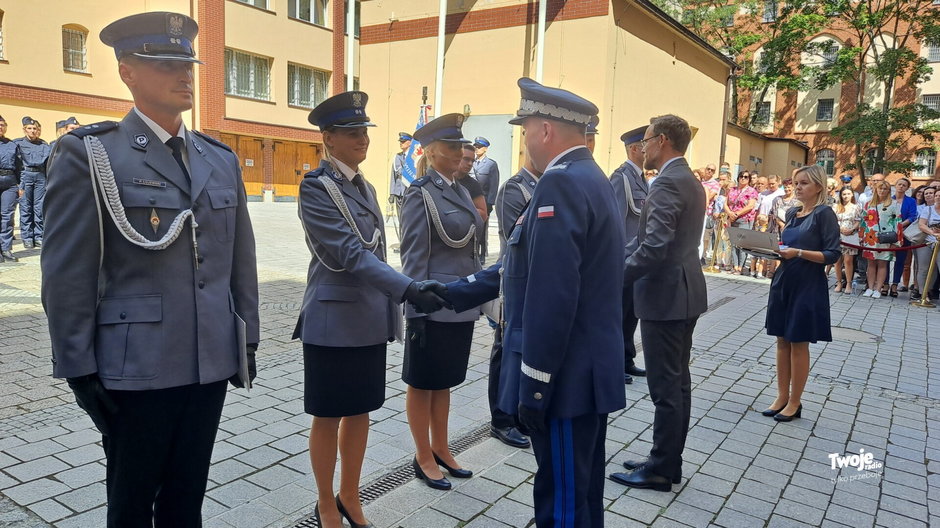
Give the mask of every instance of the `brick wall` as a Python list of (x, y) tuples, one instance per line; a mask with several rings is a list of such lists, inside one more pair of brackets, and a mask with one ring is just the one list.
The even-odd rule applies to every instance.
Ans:
[(47, 104), (59, 105), (100, 111), (125, 113), (130, 111), (133, 106), (133, 102), (129, 100), (83, 94), (79, 93), (12, 84), (0, 83), (0, 99), (11, 99), (17, 101), (24, 101)]
[(345, 28), (344, 24), (345, 20), (344, 12), (346, 8), (346, 4), (345, 0), (333, 0), (333, 30), (332, 34), (333, 50), (331, 84), (332, 89), (331, 94), (337, 94), (345, 91)]

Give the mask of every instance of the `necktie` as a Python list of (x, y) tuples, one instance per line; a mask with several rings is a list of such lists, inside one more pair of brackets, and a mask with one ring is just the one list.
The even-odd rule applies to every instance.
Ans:
[(183, 138), (177, 136), (167, 140), (166, 145), (170, 147), (172, 151), (172, 156), (179, 166), (183, 174), (187, 180), (190, 180), (190, 175), (183, 160), (182, 153), (182, 148), (184, 140)]
[(353, 177), (352, 182), (366, 201), (370, 201), (370, 195), (368, 191), (363, 176), (358, 173)]
[(459, 195), (458, 184), (455, 182), (451, 184), (452, 189)]

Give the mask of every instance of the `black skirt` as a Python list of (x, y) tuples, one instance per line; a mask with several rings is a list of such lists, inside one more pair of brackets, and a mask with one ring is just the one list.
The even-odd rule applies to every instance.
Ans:
[(459, 322), (455, 323), (426, 321), (425, 347), (420, 347), (410, 341), (406, 341), (402, 376), (403, 381), (413, 388), (425, 390), (440, 390), (452, 388), (465, 382), (474, 327), (474, 322)]
[(353, 416), (370, 412), (381, 407), (385, 399), (386, 369), (386, 344), (358, 347), (335, 347), (319, 346), (305, 343), (303, 347), (305, 380), (304, 387), (304, 408), (306, 413), (320, 417), (338, 417)]

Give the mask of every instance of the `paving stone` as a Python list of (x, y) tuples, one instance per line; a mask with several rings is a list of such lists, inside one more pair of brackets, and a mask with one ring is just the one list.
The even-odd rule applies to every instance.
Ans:
[(95, 483), (88, 486), (67, 493), (61, 494), (56, 496), (56, 500), (73, 510), (77, 512), (84, 512), (106, 503), (107, 499), (106, 486), (101, 483)]
[(23, 505), (27, 505), (47, 499), (70, 491), (70, 488), (59, 482), (46, 478), (44, 478), (9, 488), (3, 490), (3, 494), (18, 504)]
[(436, 510), (461, 521), (468, 521), (491, 506), (489, 504), (461, 493), (449, 493), (444, 497), (431, 505)]
[(305, 475), (283, 466), (275, 465), (264, 469), (248, 476), (247, 480), (268, 490), (275, 490), (302, 479), (307, 478)]
[(237, 480), (213, 489), (207, 492), (207, 496), (228, 507), (233, 508), (259, 497), (265, 493), (264, 489), (249, 482), (242, 480)]
[(610, 511), (646, 524), (652, 523), (655, 518), (660, 515), (661, 507), (630, 496), (623, 496), (615, 501), (609, 508)]
[(49, 456), (8, 467), (4, 471), (16, 479), (21, 482), (27, 482), (39, 478), (49, 476), (64, 470), (69, 469), (70, 466), (54, 457)]
[(254, 528), (271, 525), (283, 517), (283, 513), (276, 509), (262, 502), (256, 501), (233, 508), (217, 517), (228, 523), (232, 526), (238, 528)]

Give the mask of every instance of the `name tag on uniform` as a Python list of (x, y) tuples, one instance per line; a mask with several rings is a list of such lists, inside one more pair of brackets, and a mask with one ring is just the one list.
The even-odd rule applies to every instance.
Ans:
[(134, 184), (152, 187), (166, 188), (167, 186), (166, 182), (162, 182), (158, 181), (135, 178), (133, 180)]

